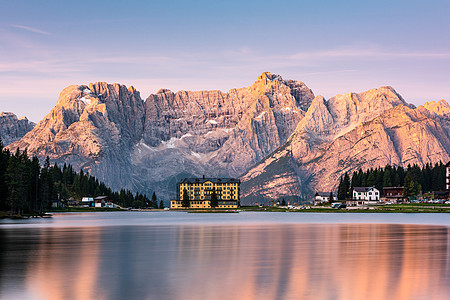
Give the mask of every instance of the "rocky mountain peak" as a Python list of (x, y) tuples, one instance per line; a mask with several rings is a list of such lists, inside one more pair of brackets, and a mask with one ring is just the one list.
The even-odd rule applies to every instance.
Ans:
[(14, 113), (10, 112), (0, 112), (0, 136), (2, 139), (3, 145), (8, 145), (20, 139), (28, 132), (33, 129), (36, 124), (30, 121), (25, 117), (18, 119)]
[(307, 87), (305, 83), (295, 80), (285, 80), (279, 75), (268, 72), (263, 72), (258, 78), (255, 82), (250, 88), (255, 97), (259, 97), (265, 94), (274, 94), (278, 93), (285, 94), (289, 94), (293, 97), (296, 107), (306, 112), (311, 102), (314, 98), (314, 93)]
[(157, 94), (160, 94), (171, 93), (171, 90), (170, 89), (166, 89), (162, 88), (158, 90)]
[(282, 82), (283, 80), (283, 78), (279, 75), (277, 74), (273, 74), (269, 72), (264, 72), (258, 77), (257, 81), (272, 81), (276, 80)]
[(443, 116), (449, 114), (450, 110), (450, 105), (444, 100), (442, 99), (437, 102), (433, 101), (429, 102), (427, 102), (423, 105), (423, 109), (424, 108), (429, 111), (429, 112), (439, 116)]

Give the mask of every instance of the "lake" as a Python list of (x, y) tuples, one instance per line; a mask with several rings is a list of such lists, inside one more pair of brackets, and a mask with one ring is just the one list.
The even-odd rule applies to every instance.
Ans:
[(413, 214), (291, 213), (241, 212), (237, 214), (194, 214), (182, 212), (106, 212), (102, 213), (75, 213), (55, 214), (51, 219), (0, 220), (0, 299), (239, 299), (420, 299), (450, 299), (450, 216), (446, 214)]

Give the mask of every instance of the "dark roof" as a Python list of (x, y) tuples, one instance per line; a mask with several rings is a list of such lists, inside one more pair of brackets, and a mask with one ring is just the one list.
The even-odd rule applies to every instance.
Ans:
[[(330, 193), (328, 192), (329, 193), (325, 192), (318, 192), (314, 195), (316, 196), (327, 197), (329, 197)], [(336, 197), (337, 196), (334, 192), (333, 195), (333, 197)]]
[(213, 183), (240, 183), (240, 181), (239, 179), (231, 178), (185, 178), (181, 180), (180, 179), (179, 183), (187, 183), (189, 184), (200, 183), (202, 184), (208, 181), (212, 182)]
[(376, 187), (354, 187), (353, 190), (357, 192), (366, 192), (370, 189), (371, 189)]
[(383, 190), (395, 190), (404, 189), (404, 187), (383, 187)]

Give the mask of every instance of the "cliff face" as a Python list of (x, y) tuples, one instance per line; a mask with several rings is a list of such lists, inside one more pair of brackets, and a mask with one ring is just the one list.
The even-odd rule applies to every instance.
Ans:
[(132, 155), (136, 178), (141, 174), (145, 174), (162, 193), (170, 193), (178, 179), (188, 176), (228, 176), (237, 177), (261, 159), (283, 144), (293, 131), (314, 97), (312, 91), (302, 82), (290, 80), (286, 81), (279, 76), (264, 72), (251, 87), (234, 89), (226, 93), (219, 91), (203, 91), (197, 92), (183, 91), (176, 93), (163, 89), (154, 95), (150, 95), (145, 102), (146, 116), (142, 140), (135, 147)]
[[(450, 143), (447, 111), (448, 104), (442, 100), (438, 103), (428, 103), (423, 107), (415, 108), (407, 103), (390, 87), (384, 87), (359, 94), (339, 95), (326, 101), (322, 96), (315, 98), (308, 111), (286, 143), (266, 159), (242, 176), (244, 197), (249, 203), (259, 198), (276, 198), (291, 195), (294, 188), (299, 196), (309, 196), (314, 191), (330, 191), (335, 189), (342, 174), (363, 169), (382, 167), (388, 164), (405, 167), (409, 164), (423, 165), (427, 163), (445, 162), (449, 160)], [(285, 183), (275, 187), (269, 186), (274, 178), (282, 178)]]
[(218, 91), (203, 91), (197, 92), (183, 91), (176, 93), (163, 89), (154, 95), (150, 95), (144, 103), (135, 89), (116, 84), (96, 83), (88, 86), (71, 86), (63, 90), (54, 108), (36, 127), (19, 142), (14, 143), (11, 147), (28, 148), (29, 153), (38, 155), (42, 159), (48, 155), (52, 162), (73, 164), (75, 168), (82, 168), (116, 188), (125, 188), (148, 193), (155, 190), (163, 200), (173, 196), (176, 179), (187, 176), (238, 176), (285, 142), (304, 115), (314, 97), (312, 92), (302, 81), (284, 80), (278, 75), (263, 73), (251, 87), (235, 89), (225, 93)]
[(431, 102), (417, 108), (409, 104), (391, 87), (382, 87), (365, 92), (339, 95), (327, 100), (321, 96), (316, 97), (303, 82), (291, 80), (285, 80), (278, 75), (264, 73), (249, 87), (233, 89), (226, 93), (219, 91), (181, 91), (176, 93), (163, 89), (143, 100), (134, 88), (116, 84), (99, 83), (68, 87), (62, 91), (56, 105), (51, 112), (20, 140), (8, 145), (11, 150), (28, 148), (29, 153), (44, 159), (48, 155), (52, 162), (72, 164), (76, 169), (84, 169), (116, 189), (125, 188), (149, 194), (155, 190), (160, 199), (167, 200), (174, 196), (176, 181), (181, 178), (195, 176), (241, 176), (242, 184), (241, 192), (243, 203), (293, 196), (308, 198), (315, 191), (329, 191), (335, 188), (341, 175), (346, 172), (390, 165), (402, 166), (449, 161), (450, 146), (450, 107), (445, 101)]
[(12, 144), (10, 148), (18, 147), (22, 149), (28, 148), (28, 152), (43, 159), (48, 155), (52, 162), (72, 164), (75, 168), (87, 171), (115, 187), (130, 187), (129, 180), (131, 169), (131, 161), (130, 152), (134, 144), (139, 141), (142, 134), (144, 122), (144, 104), (138, 92), (132, 87), (128, 88), (117, 84), (95, 83), (88, 86), (69, 86), (61, 92), (56, 105), (47, 116), (37, 124), (35, 128), (26, 135), (19, 141)]
[(30, 121), (25, 117), (18, 119), (16, 115), (12, 113), (8, 112), (0, 112), (0, 136), (4, 145), (8, 145), (20, 139), (28, 132), (33, 129), (36, 124)]

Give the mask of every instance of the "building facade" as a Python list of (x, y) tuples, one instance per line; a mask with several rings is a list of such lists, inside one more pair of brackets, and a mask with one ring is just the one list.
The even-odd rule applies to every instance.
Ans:
[(450, 190), (450, 163), (449, 161), (446, 165), (446, 189), (447, 191)]
[[(322, 203), (327, 203), (329, 202), (329, 198), (330, 194), (328, 191), (328, 193), (324, 192), (318, 192), (315, 194), (314, 203), (315, 205), (324, 204)], [(333, 200), (338, 202), (337, 195), (333, 193)]]
[(380, 191), (374, 187), (354, 187), (353, 190), (352, 199), (350, 200), (346, 200), (347, 207), (348, 206), (360, 206), (378, 204), (380, 200)]
[(217, 208), (224, 208), (235, 209), (240, 206), (240, 180), (232, 178), (186, 178), (177, 183), (177, 200), (171, 200), (171, 209), (184, 209), (183, 204), (183, 195), (186, 193), (189, 199), (189, 208), (203, 209), (207, 209), (211, 208), (211, 197), (214, 191), (215, 192), (218, 200), (218, 204)]
[(404, 203), (408, 202), (408, 197), (404, 197), (404, 187), (383, 187), (384, 200), (387, 202), (398, 203)]

